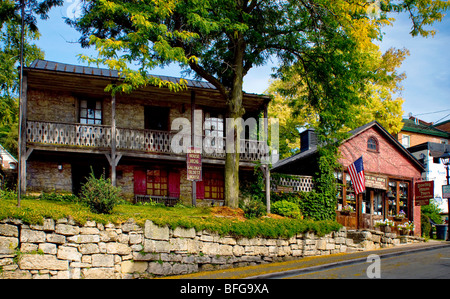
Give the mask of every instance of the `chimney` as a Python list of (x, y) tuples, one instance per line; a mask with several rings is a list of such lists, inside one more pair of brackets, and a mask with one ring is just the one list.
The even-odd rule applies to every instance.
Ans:
[(303, 152), (311, 149), (312, 147), (317, 145), (317, 136), (314, 129), (308, 129), (300, 133), (301, 143), (300, 152)]

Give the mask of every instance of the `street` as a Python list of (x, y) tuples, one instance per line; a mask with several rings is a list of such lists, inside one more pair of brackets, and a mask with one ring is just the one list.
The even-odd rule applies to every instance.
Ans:
[(330, 269), (297, 275), (291, 275), (279, 276), (276, 278), (287, 279), (335, 279), (339, 278), (352, 279), (368, 279), (368, 273), (372, 276), (378, 266), (379, 274), (374, 278), (391, 279), (450, 279), (450, 247), (442, 248), (390, 257), (381, 258), (377, 266), (375, 259), (368, 262), (344, 266), (340, 266)]

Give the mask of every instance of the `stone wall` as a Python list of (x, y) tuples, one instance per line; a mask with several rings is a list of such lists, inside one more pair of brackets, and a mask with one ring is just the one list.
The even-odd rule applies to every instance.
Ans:
[(28, 279), (51, 278), (141, 278), (158, 276), (183, 274), (201, 271), (260, 264), (270, 262), (297, 259), (307, 256), (323, 255), (394, 246), (401, 243), (422, 241), (413, 237), (396, 238), (396, 234), (384, 234), (380, 232), (351, 232), (344, 229), (319, 237), (312, 233), (299, 234), (288, 239), (278, 238), (238, 238), (230, 236), (223, 236), (207, 231), (197, 231), (193, 229), (160, 227), (147, 220), (143, 228), (131, 221), (119, 225), (109, 224), (105, 225), (88, 220), (84, 225), (77, 225), (70, 219), (61, 219), (56, 221), (46, 218), (42, 225), (28, 225), (19, 220), (0, 220), (0, 278), (24, 278)]

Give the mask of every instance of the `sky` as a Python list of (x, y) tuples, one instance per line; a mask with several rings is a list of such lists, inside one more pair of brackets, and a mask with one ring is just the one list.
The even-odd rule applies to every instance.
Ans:
[[(400, 95), (405, 101), (403, 105), (404, 115), (406, 119), (410, 114), (428, 122), (439, 122), (450, 120), (450, 57), (449, 53), (450, 39), (450, 16), (446, 16), (441, 23), (436, 23), (433, 27), (437, 32), (434, 37), (412, 37), (409, 33), (411, 29), (411, 23), (406, 15), (395, 15), (396, 21), (393, 26), (383, 28), (384, 36), (380, 46), (382, 52), (392, 47), (399, 49), (406, 48), (410, 51), (410, 55), (404, 60), (399, 72), (405, 72), (407, 77), (403, 82), (403, 90)], [(66, 0), (64, 6), (52, 9), (49, 20), (39, 20), (38, 25), (41, 36), (36, 43), (44, 52), (47, 60), (71, 64), (88, 65), (77, 58), (79, 54), (95, 56), (95, 49), (83, 49), (77, 42), (80, 35), (76, 30), (64, 23), (63, 18), (76, 16), (80, 0)], [(270, 61), (267, 65), (250, 70), (244, 80), (244, 90), (249, 93), (261, 94), (268, 88), (271, 78), (272, 68), (276, 66), (275, 62)], [(176, 65), (162, 69), (154, 69), (153, 74), (158, 75), (181, 76), (180, 70)]]

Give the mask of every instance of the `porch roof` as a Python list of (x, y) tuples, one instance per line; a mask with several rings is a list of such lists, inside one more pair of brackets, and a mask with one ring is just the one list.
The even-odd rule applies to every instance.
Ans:
[[(94, 94), (98, 96), (109, 96), (103, 89), (114, 80), (121, 80), (118, 71), (103, 68), (99, 68), (69, 64), (37, 59), (28, 67), (24, 68), (24, 72), (28, 75), (28, 87), (70, 91), (73, 92)], [(184, 102), (190, 102), (190, 90), (196, 90), (196, 104), (206, 106), (212, 106), (224, 109), (227, 105), (216, 88), (209, 82), (198, 80), (185, 79), (187, 83), (188, 91), (173, 92), (166, 88), (162, 88), (151, 86), (135, 90), (126, 96), (131, 98), (133, 97), (148, 98), (149, 94), (166, 94), (168, 99)], [(244, 92), (244, 108), (251, 112), (262, 111), (264, 106), (271, 100), (269, 96)], [(180, 78), (156, 75), (151, 76), (175, 83), (180, 82)]]

